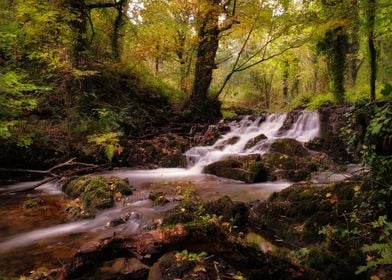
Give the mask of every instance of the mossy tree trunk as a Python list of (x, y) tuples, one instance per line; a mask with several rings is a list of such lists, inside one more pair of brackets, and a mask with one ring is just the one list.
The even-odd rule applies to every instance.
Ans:
[(347, 32), (343, 26), (339, 26), (335, 28), (327, 31), (323, 40), (318, 46), (320, 50), (326, 54), (327, 60), (328, 70), (330, 82), (330, 89), (334, 95), (337, 102), (341, 104), (344, 100), (345, 88), (344, 84), (345, 80), (345, 73), (348, 50), (348, 37)]
[[(192, 92), (187, 106), (190, 111), (193, 118), (204, 120), (215, 119), (221, 117), (220, 106), (215, 106), (220, 102), (212, 102), (211, 98), (209, 97), (208, 92), (212, 79), (213, 70), (216, 68), (215, 59), (219, 44), (219, 36), (220, 32), (219, 23), (219, 18), (221, 11), (220, 0), (202, 0), (202, 6), (198, 16), (198, 38), (199, 40), (196, 57), (195, 74)], [(210, 106), (215, 103), (214, 107)]]
[(84, 59), (83, 58), (88, 48), (87, 32), (87, 28), (88, 10), (84, 1), (76, 0), (64, 0), (63, 5), (65, 9), (70, 11), (73, 16), (71, 22), (70, 20), (70, 25), (74, 33), (74, 38), (72, 48), (72, 53), (73, 63), (76, 65), (81, 65)]

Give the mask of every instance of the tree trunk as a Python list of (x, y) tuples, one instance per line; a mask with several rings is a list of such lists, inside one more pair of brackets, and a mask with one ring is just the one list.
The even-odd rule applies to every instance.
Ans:
[(368, 0), (367, 14), (368, 26), (368, 45), (369, 49), (370, 69), (370, 93), (371, 101), (374, 101), (376, 97), (376, 81), (377, 63), (376, 58), (377, 54), (374, 42), (374, 30), (376, 11), (376, 0)]
[(78, 66), (79, 65), (83, 64), (84, 60), (83, 58), (88, 48), (87, 33), (87, 26), (88, 10), (86, 5), (84, 1), (76, 0), (64, 0), (63, 2), (64, 8), (70, 11), (74, 16), (70, 23), (72, 29), (75, 33), (75, 37), (73, 42), (72, 51), (72, 55), (74, 64)]
[(287, 104), (288, 100), (288, 93), (289, 89), (288, 87), (289, 69), (289, 63), (287, 59), (284, 62), (283, 79), (283, 100), (285, 105)]
[(208, 92), (212, 79), (213, 69), (216, 69), (215, 58), (219, 43), (219, 36), (220, 32), (219, 25), (219, 17), (221, 9), (220, 2), (219, 0), (206, 0), (205, 5), (199, 15), (199, 26), (198, 35), (199, 41), (196, 58), (195, 73), (192, 93), (188, 105), (193, 118), (201, 120), (213, 120), (221, 117), (220, 109), (220, 105), (217, 100), (213, 100), (208, 96)]
[(317, 93), (317, 89), (319, 74), (318, 58), (317, 56), (313, 56), (312, 58), (313, 74), (312, 92), (312, 94), (316, 94)]
[(122, 25), (123, 27), (124, 8), (126, 8), (126, 5), (127, 1), (125, 0), (120, 0), (117, 4), (116, 8), (117, 10), (117, 15), (115, 20), (113, 24), (113, 32), (111, 40), (112, 50), (112, 56), (114, 60), (119, 60), (121, 56), (120, 43), (120, 32)]

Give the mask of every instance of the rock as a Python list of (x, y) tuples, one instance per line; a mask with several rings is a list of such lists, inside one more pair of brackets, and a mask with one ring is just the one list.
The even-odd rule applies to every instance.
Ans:
[(166, 194), (162, 192), (151, 192), (149, 195), (149, 200), (150, 198), (153, 202), (153, 205), (157, 206), (158, 205), (163, 205), (167, 203), (169, 203), (169, 201), (166, 197)]
[(277, 234), (282, 238), (297, 246), (302, 246), (303, 242), (310, 243), (318, 242), (323, 238), (319, 233), (320, 228), (328, 224), (334, 224), (341, 218), (338, 213), (344, 213), (344, 211), (350, 211), (357, 198), (354, 188), (358, 183), (354, 181), (345, 181), (341, 182), (324, 184), (316, 184), (307, 182), (297, 183), (277, 193), (272, 194), (267, 201), (260, 203), (250, 210), (254, 215), (250, 216), (249, 223), (256, 228), (266, 230), (270, 230)]
[(234, 202), (227, 196), (223, 196), (217, 200), (204, 203), (204, 208), (208, 214), (214, 214), (222, 217), (226, 221), (231, 221), (234, 225), (241, 226), (246, 225), (248, 219), (249, 211), (248, 207), (242, 202)]
[(112, 190), (113, 191), (121, 193), (123, 195), (132, 195), (133, 193), (133, 187), (130, 186), (129, 183), (128, 179), (121, 179), (117, 177), (110, 177), (109, 180), (109, 184)]
[(316, 163), (314, 163), (307, 157), (301, 157), (290, 155), (283, 154), (279, 153), (268, 153), (263, 156), (262, 161), (264, 166), (269, 174), (270, 178), (279, 179), (283, 179), (296, 182), (303, 180), (308, 179), (313, 171), (316, 171), (318, 167)]
[(81, 197), (81, 201), (84, 209), (89, 213), (95, 215), (97, 210), (112, 207), (114, 203), (113, 195), (108, 185), (108, 181), (102, 177), (93, 178), (86, 186), (84, 190), (80, 197)]
[(263, 134), (261, 134), (249, 140), (246, 144), (244, 148), (247, 149), (254, 147), (256, 144), (262, 140), (264, 140), (268, 138)]
[(272, 143), (269, 151), (271, 152), (275, 152), (284, 154), (292, 156), (298, 156), (300, 157), (309, 156), (309, 151), (304, 147), (302, 143), (294, 139), (289, 138), (285, 138), (283, 139), (279, 139)]
[(216, 146), (216, 148), (222, 150), (228, 145), (233, 145), (237, 143), (240, 138), (239, 136), (234, 136), (230, 138), (225, 141), (224, 141), (218, 146)]
[(103, 265), (99, 270), (99, 279), (116, 279), (120, 280), (124, 279), (133, 279), (138, 280), (147, 279), (149, 271), (149, 267), (138, 260), (139, 259), (133, 258), (129, 259), (125, 258), (116, 258), (116, 259), (106, 262)]
[[(70, 197), (76, 200), (74, 203), (70, 203), (66, 210), (69, 216), (75, 219), (81, 217), (91, 216), (95, 215), (98, 210), (106, 208), (112, 207), (114, 203), (114, 198), (121, 199), (121, 195), (128, 195), (132, 194), (132, 189), (129, 185), (128, 181), (116, 177), (112, 177), (109, 179), (102, 177), (87, 176), (83, 176), (69, 179), (63, 186), (63, 191)], [(80, 210), (80, 215), (76, 213)]]
[(295, 110), (288, 113), (284, 122), (281, 128), (279, 129), (278, 134), (279, 135), (283, 134), (285, 131), (290, 130), (293, 126), (293, 125), (298, 119), (302, 112), (302, 110)]
[(232, 159), (228, 159), (216, 162), (209, 165), (204, 168), (204, 173), (211, 174), (220, 177), (241, 181), (248, 183), (262, 182), (266, 181), (268, 176), (263, 164), (260, 160), (260, 155), (252, 156), (238, 157)]
[(310, 141), (305, 146), (309, 149), (326, 153), (337, 163), (345, 163), (353, 161), (353, 157), (348, 152), (348, 147), (346, 143), (341, 136), (341, 130), (347, 123), (347, 116), (351, 109), (349, 106), (326, 106), (319, 109), (320, 119), (320, 137), (314, 139)]
[(346, 144), (343, 143), (340, 136), (333, 135), (329, 135), (324, 137), (318, 137), (311, 140), (307, 143), (304, 144), (308, 149), (325, 153), (333, 160), (338, 163), (343, 163), (352, 162), (353, 160), (352, 156), (348, 152), (346, 149)]

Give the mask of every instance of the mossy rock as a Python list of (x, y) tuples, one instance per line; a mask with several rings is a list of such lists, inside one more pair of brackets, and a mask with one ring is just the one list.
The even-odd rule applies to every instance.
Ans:
[(114, 203), (113, 194), (109, 187), (108, 182), (105, 178), (101, 177), (96, 177), (91, 180), (86, 186), (84, 191), (81, 196), (81, 200), (83, 207), (88, 213), (95, 214), (98, 209), (108, 208), (112, 207)]
[(112, 177), (108, 179), (103, 177), (85, 176), (80, 177), (72, 178), (63, 185), (63, 190), (70, 198), (74, 199), (79, 198), (81, 203), (81, 216), (74, 212), (78, 210), (78, 207), (68, 211), (72, 212), (71, 216), (75, 218), (95, 215), (98, 210), (112, 207), (114, 204), (114, 197), (119, 193), (122, 195), (132, 195), (132, 189), (129, 185), (128, 180), (121, 179), (116, 177)]
[(204, 208), (208, 214), (214, 214), (223, 218), (223, 220), (232, 222), (234, 225), (243, 226), (247, 223), (249, 214), (249, 210), (247, 206), (242, 202), (234, 202), (227, 196), (223, 196), (217, 200), (204, 203)]
[(268, 137), (263, 134), (261, 134), (249, 140), (246, 144), (244, 148), (247, 149), (254, 147), (256, 144), (262, 140), (268, 139), (266, 138)]
[(318, 170), (319, 167), (315, 161), (311, 161), (309, 157), (302, 157), (290, 155), (279, 153), (268, 153), (263, 156), (262, 161), (264, 166), (267, 170), (267, 172), (271, 178), (274, 177), (278, 179), (284, 179), (296, 182), (304, 180), (309, 178), (312, 172)]
[(62, 188), (64, 193), (66, 193), (69, 197), (73, 198), (73, 199), (81, 196), (81, 195), (84, 191), (86, 187), (92, 179), (93, 177), (86, 175), (88, 176), (77, 177), (73, 177), (64, 183)]
[(289, 138), (285, 138), (283, 139), (279, 139), (272, 143), (270, 148), (270, 152), (275, 152), (284, 154), (292, 156), (297, 156), (302, 157), (309, 156), (309, 151), (304, 147), (302, 143), (294, 139)]
[(150, 198), (153, 202), (153, 204), (154, 206), (163, 205), (169, 202), (170, 201), (166, 198), (166, 194), (162, 192), (151, 192), (149, 195), (149, 200)]
[(129, 183), (128, 179), (123, 179), (116, 177), (110, 177), (109, 180), (109, 184), (111, 187), (111, 188), (113, 191), (121, 193), (123, 195), (131, 195), (133, 194), (133, 190), (132, 186), (129, 185)]
[(212, 163), (204, 168), (204, 173), (211, 174), (220, 177), (241, 181), (248, 183), (254, 183), (267, 181), (268, 176), (263, 164), (260, 160), (260, 157), (256, 158), (252, 156), (247, 156), (245, 157), (238, 157), (234, 159), (228, 159)]

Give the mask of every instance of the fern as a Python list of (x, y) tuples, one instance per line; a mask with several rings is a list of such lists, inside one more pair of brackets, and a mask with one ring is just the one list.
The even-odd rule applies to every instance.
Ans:
[(375, 243), (363, 246), (362, 249), (363, 252), (368, 253), (368, 258), (366, 266), (360, 266), (357, 271), (357, 274), (367, 271), (368, 269), (375, 268), (380, 265), (388, 265), (392, 264), (392, 240), (391, 236), (392, 232), (392, 223), (387, 220), (386, 216), (380, 216), (377, 221), (373, 222), (372, 224), (374, 228), (378, 228), (382, 230), (382, 234), (380, 238), (379, 243)]
[(119, 143), (119, 137), (123, 135), (122, 134), (117, 132), (108, 132), (110, 133), (105, 133), (92, 135), (88, 137), (88, 142), (96, 145), (101, 149), (102, 149), (106, 157), (110, 164), (111, 164), (112, 161), (115, 154), (121, 155), (123, 148)]

